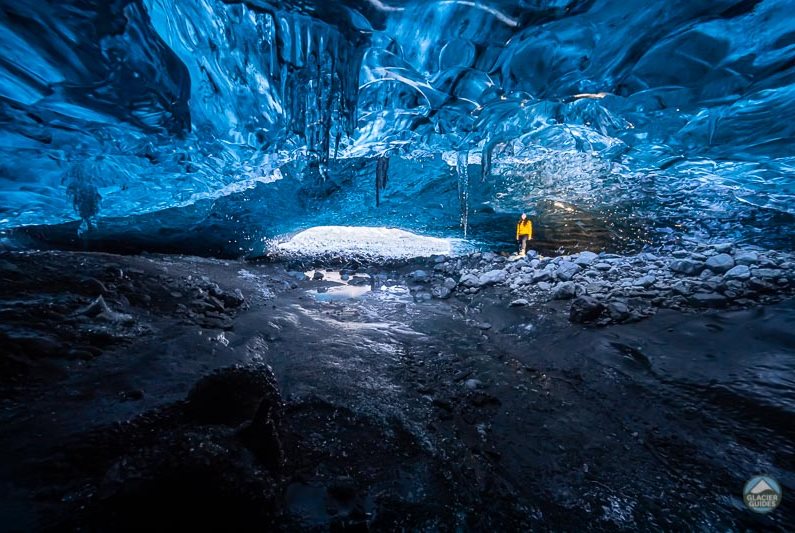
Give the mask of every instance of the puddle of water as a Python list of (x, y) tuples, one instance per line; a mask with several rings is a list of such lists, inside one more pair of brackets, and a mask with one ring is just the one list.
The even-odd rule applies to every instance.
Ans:
[[(318, 301), (323, 302), (333, 302), (361, 298), (365, 296), (376, 296), (382, 299), (408, 302), (412, 300), (408, 287), (397, 285), (381, 285), (374, 287), (370, 283), (349, 285), (348, 280), (343, 280), (339, 272), (333, 271), (331, 272), (323, 272), (324, 276), (322, 282), (331, 282), (339, 284), (321, 289), (310, 289), (305, 292)], [(315, 271), (311, 270), (304, 273), (311, 279)], [(356, 277), (370, 277), (364, 274), (357, 274)]]
[(371, 287), (368, 285), (351, 286), (346, 284), (328, 288), (325, 292), (318, 292), (318, 290), (309, 290), (306, 292), (318, 301), (327, 302), (345, 300), (358, 298), (371, 291)]

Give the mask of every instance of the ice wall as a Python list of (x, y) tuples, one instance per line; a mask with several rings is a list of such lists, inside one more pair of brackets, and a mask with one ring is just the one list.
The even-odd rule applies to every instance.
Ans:
[(699, 239), (777, 237), (787, 247), (795, 213), (795, 123), (791, 103), (795, 94), (795, 16), (790, 2), (779, 0), (699, 0), (684, 2), (597, 0), (288, 0), (80, 0), (48, 1), (1, 0), (0, 15), (0, 230), (72, 223), (86, 239), (126, 229), (141, 238), (162, 239), (158, 227), (187, 236), (212, 230), (243, 250), (265, 237), (321, 224), (376, 223), (441, 234), (474, 235), (545, 202), (558, 201), (612, 219), (646, 221), (645, 240), (685, 234)]

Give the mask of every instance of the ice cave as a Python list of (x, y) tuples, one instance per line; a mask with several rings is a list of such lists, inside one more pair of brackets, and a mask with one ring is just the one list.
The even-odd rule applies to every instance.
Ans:
[(2, 410), (0, 531), (157, 529), (313, 531), (372, 530), (483, 531), (792, 530), (795, 526), (795, 342), (791, 330), (795, 311), (795, 3), (780, 0), (0, 0), (0, 399)]

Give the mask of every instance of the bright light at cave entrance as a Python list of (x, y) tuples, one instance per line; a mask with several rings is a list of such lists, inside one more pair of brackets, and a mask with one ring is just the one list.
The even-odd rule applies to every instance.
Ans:
[(465, 244), (461, 239), (440, 238), (420, 235), (399, 229), (380, 227), (330, 226), (319, 226), (308, 229), (296, 234), (286, 241), (276, 245), (276, 251), (313, 255), (318, 254), (329, 254), (358, 255), (370, 257), (403, 259), (417, 257), (426, 257), (434, 255), (453, 255), (464, 250)]

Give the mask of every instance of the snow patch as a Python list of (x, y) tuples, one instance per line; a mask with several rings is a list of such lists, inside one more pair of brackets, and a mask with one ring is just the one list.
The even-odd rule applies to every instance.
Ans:
[(324, 226), (317, 226), (294, 235), (288, 240), (275, 244), (272, 251), (278, 254), (312, 256), (330, 254), (348, 256), (360, 256), (371, 258), (406, 259), (436, 255), (455, 255), (466, 250), (465, 241), (458, 239), (440, 238), (418, 235), (404, 230), (380, 227)]

